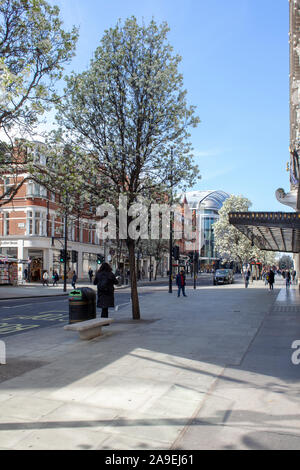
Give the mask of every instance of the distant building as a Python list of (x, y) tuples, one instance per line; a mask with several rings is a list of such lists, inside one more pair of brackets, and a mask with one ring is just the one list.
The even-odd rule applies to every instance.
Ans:
[(224, 191), (218, 190), (207, 190), (205, 191), (191, 191), (184, 194), (185, 199), (191, 211), (194, 211), (197, 228), (199, 232), (198, 241), (199, 267), (204, 270), (208, 269), (210, 270), (214, 268), (219, 259), (218, 255), (215, 250), (214, 232), (213, 225), (219, 218), (218, 214), (224, 202), (230, 195)]

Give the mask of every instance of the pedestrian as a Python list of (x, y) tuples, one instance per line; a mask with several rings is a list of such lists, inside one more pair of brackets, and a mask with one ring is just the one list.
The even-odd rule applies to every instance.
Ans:
[(296, 272), (294, 269), (292, 273), (292, 279), (294, 285), (296, 282)]
[(28, 279), (28, 271), (26, 267), (24, 270), (24, 280), (27, 281)]
[(245, 274), (245, 288), (248, 288), (250, 276), (251, 274), (250, 270), (248, 269), (246, 273)]
[(103, 263), (97, 272), (93, 284), (97, 286), (97, 292), (98, 296), (97, 303), (97, 307), (102, 309), (101, 317), (108, 318), (108, 308), (114, 308), (114, 285), (118, 285), (119, 283), (116, 277), (112, 272), (111, 266), (107, 263)]
[(48, 287), (49, 285), (49, 275), (47, 271), (45, 271), (42, 278), (43, 280), (43, 286), (45, 286), (45, 283)]
[(285, 278), (286, 280), (286, 288), (290, 287), (291, 280), (291, 276), (290, 271), (287, 270)]
[(52, 277), (53, 281), (53, 288), (56, 284), (57, 285), (59, 279), (59, 275), (58, 275), (57, 271), (55, 271)]
[(75, 271), (73, 271), (72, 282), (72, 286), (74, 290), (76, 287), (77, 276)]
[(268, 277), (269, 289), (272, 290), (273, 290), (273, 286), (275, 278), (275, 277), (274, 273), (272, 269), (270, 269), (268, 273)]
[(94, 274), (92, 269), (91, 268), (90, 266), (88, 273), (90, 281), (91, 284), (93, 279), (93, 274)]
[(185, 286), (186, 284), (185, 273), (183, 269), (181, 269), (180, 273), (177, 274), (176, 279), (176, 284), (178, 287), (178, 291), (177, 296), (180, 297), (180, 293), (182, 289), (182, 292), (184, 297), (187, 297), (185, 293)]

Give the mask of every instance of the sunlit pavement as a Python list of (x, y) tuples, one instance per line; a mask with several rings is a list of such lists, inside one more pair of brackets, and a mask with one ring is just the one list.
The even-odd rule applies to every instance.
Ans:
[(107, 329), (104, 336), (90, 341), (80, 341), (76, 333), (63, 330), (62, 324), (10, 336), (5, 339), (7, 351), (7, 365), (0, 365), (0, 447), (4, 449), (258, 449), (300, 449), (299, 377), (300, 366), (292, 363), (292, 343), (300, 337), (300, 305), (298, 292), (294, 286), (286, 290), (281, 280), (276, 281), (273, 292), (261, 281), (253, 282), (247, 290), (241, 282), (227, 286), (202, 286), (194, 290), (192, 286), (187, 288), (187, 298), (177, 298), (176, 288), (171, 294), (157, 286), (150, 295), (141, 295), (141, 320), (131, 320), (131, 304), (109, 314), (116, 320)]

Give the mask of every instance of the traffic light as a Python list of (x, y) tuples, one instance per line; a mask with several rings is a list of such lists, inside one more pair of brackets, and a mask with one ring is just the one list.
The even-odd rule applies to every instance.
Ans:
[(173, 256), (175, 260), (179, 260), (179, 246), (174, 246), (172, 252), (172, 256)]
[(97, 264), (102, 264), (104, 261), (104, 256), (100, 254), (97, 254)]
[(199, 252), (195, 251), (196, 252), (189, 252), (188, 254), (190, 263), (192, 264), (193, 263), (197, 263), (199, 260)]
[(78, 252), (74, 250), (72, 250), (72, 263), (77, 263), (78, 261)]
[(65, 262), (66, 258), (66, 252), (63, 248), (61, 251), (60, 249), (60, 262), (63, 263)]

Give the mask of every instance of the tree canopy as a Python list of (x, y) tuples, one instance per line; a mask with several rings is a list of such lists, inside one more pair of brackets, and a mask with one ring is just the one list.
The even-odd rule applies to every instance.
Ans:
[[(181, 58), (173, 54), (172, 47), (166, 42), (168, 27), (166, 23), (159, 25), (153, 20), (147, 25), (139, 25), (133, 16), (105, 32), (88, 70), (79, 74), (72, 73), (68, 78), (64, 98), (58, 105), (58, 119), (67, 140), (81, 149), (81, 162), (78, 158), (77, 173), (80, 166), (84, 181), (94, 183), (86, 189), (104, 201), (115, 203), (120, 194), (127, 195), (129, 205), (134, 203), (139, 195), (151, 199), (169, 191), (171, 186), (187, 184), (191, 186), (198, 176), (198, 170), (193, 160), (189, 129), (198, 124), (199, 119), (195, 114), (195, 108), (187, 103), (186, 92), (183, 87), (183, 78), (178, 69)], [(134, 240), (129, 237), (126, 241), (129, 251), (134, 318), (139, 318), (135, 276)], [(128, 215), (128, 226), (131, 219)]]
[(53, 86), (56, 81), (61, 78), (64, 64), (70, 60), (73, 55), (78, 33), (76, 27), (70, 32), (64, 31), (59, 15), (59, 7), (51, 6), (44, 0), (0, 0), (0, 129), (7, 131), (12, 127), (18, 125), (23, 126), (30, 126), (36, 122), (37, 118), (47, 107), (51, 101), (56, 99)]
[(252, 260), (260, 261), (267, 265), (271, 265), (275, 264), (275, 253), (261, 250), (252, 244), (250, 240), (229, 222), (228, 212), (247, 212), (252, 204), (250, 200), (242, 196), (231, 195), (230, 197), (225, 200), (222, 207), (219, 212), (219, 220), (213, 224), (215, 240), (215, 248), (216, 250), (224, 261), (236, 261), (242, 265), (247, 264)]

